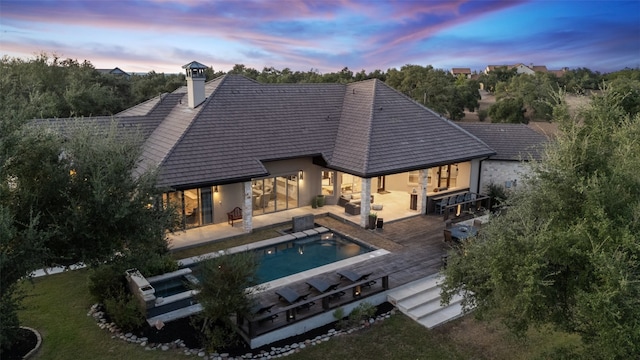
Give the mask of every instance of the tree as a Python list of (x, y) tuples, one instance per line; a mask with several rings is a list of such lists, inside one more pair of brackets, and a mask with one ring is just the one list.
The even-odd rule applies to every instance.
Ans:
[(489, 92), (492, 93), (496, 91), (497, 84), (501, 82), (507, 82), (513, 77), (517, 75), (517, 69), (515, 68), (508, 69), (506, 66), (496, 68), (487, 74), (482, 74), (479, 79), (479, 82), (484, 84), (484, 89)]
[[(522, 107), (525, 111), (523, 115), (529, 121), (537, 119), (542, 119), (546, 120), (550, 119), (551, 113), (551, 108), (549, 104), (552, 100), (551, 96), (553, 91), (557, 91), (557, 84), (555, 88), (547, 74), (541, 73), (536, 73), (535, 75), (521, 74), (511, 77), (508, 81), (497, 83), (495, 92), (497, 103), (505, 99), (516, 99), (522, 102)], [(503, 109), (508, 107), (502, 106)]]
[(214, 350), (239, 340), (236, 333), (238, 323), (233, 318), (246, 318), (250, 316), (253, 304), (250, 296), (255, 289), (247, 290), (258, 283), (256, 273), (258, 261), (254, 253), (250, 252), (242, 252), (233, 254), (227, 254), (201, 262), (198, 267), (201, 274), (201, 282), (194, 287), (200, 292), (196, 295), (197, 300), (203, 307), (203, 311), (197, 315), (197, 320), (193, 325), (198, 327), (204, 337), (203, 342), (209, 348)]
[(522, 99), (518, 98), (505, 98), (491, 105), (488, 110), (488, 114), (491, 118), (493, 122), (514, 123), (525, 123), (526, 121), (524, 115), (525, 111)]
[(424, 67), (417, 65), (405, 65), (399, 70), (389, 68), (386, 80), (387, 84), (427, 107), (441, 114), (445, 114), (454, 120), (460, 120), (464, 115), (464, 108), (474, 111), (478, 107), (479, 93), (479, 83), (472, 81), (460, 81), (443, 70), (435, 69), (431, 66)]
[(640, 163), (640, 115), (630, 118), (621, 107), (621, 96), (606, 90), (603, 95), (592, 98), (591, 106), (578, 117), (571, 118), (565, 104), (555, 107), (554, 117), (561, 125), (562, 132), (546, 152), (546, 159), (534, 167), (533, 176), (527, 180), (527, 187), (513, 194), (506, 202), (507, 210), (494, 217), (475, 240), (466, 245), (463, 254), (453, 254), (449, 261), (443, 286), (443, 297), (446, 301), (459, 291), (463, 292), (465, 308), (475, 307), (475, 314), (481, 317), (496, 317), (504, 319), (507, 325), (518, 334), (523, 335), (527, 328), (550, 323), (563, 330), (580, 334), (588, 357), (603, 359), (626, 359), (636, 357), (640, 352), (640, 220), (640, 179), (637, 174)]

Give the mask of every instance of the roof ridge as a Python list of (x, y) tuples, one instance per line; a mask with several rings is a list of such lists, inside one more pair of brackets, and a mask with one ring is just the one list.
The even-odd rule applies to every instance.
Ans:
[[(374, 116), (375, 108), (377, 93), (378, 86), (377, 85), (379, 80), (376, 78), (374, 78), (373, 85), (371, 103), (370, 102), (368, 121), (369, 125), (366, 129), (366, 136), (369, 140), (367, 142), (366, 151), (364, 152), (365, 156), (363, 163), (363, 169), (368, 169), (370, 161), (371, 155), (371, 136), (373, 132), (372, 129), (374, 125), (374, 120), (373, 122)], [(368, 80), (364, 80), (359, 83), (364, 83)]]

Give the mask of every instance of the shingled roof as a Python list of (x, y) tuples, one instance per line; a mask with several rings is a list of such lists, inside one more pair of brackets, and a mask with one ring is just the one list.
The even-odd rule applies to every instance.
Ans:
[(523, 161), (530, 160), (542, 160), (544, 146), (548, 142), (548, 138), (523, 124), (483, 123), (460, 123), (460, 126), (480, 139), (490, 147), (497, 153), (489, 158), (493, 160)]
[(236, 182), (269, 175), (263, 162), (312, 156), (315, 162), (336, 170), (343, 171), (362, 177), (371, 177), (425, 168), (492, 155), (494, 151), (479, 139), (455, 124), (405, 96), (376, 79), (348, 84), (262, 84), (239, 75), (227, 74), (205, 84), (206, 100), (194, 109), (188, 106), (185, 87), (117, 114), (114, 118), (122, 128), (140, 127), (145, 140), (138, 173), (154, 166), (159, 165), (159, 185), (181, 189), (185, 188)]

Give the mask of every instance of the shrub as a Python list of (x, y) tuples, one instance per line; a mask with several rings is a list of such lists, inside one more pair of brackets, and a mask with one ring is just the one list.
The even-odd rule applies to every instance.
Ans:
[(356, 327), (360, 325), (362, 321), (365, 321), (374, 316), (377, 310), (375, 306), (367, 302), (363, 302), (353, 309), (349, 316), (345, 317), (344, 309), (340, 308), (336, 309), (333, 313), (333, 317), (338, 320), (336, 326), (340, 329), (346, 329)]
[(487, 109), (483, 109), (478, 111), (478, 118), (481, 122), (485, 121), (488, 115), (488, 111)]
[(491, 183), (487, 187), (487, 194), (490, 198), (491, 203), (490, 207), (490, 211), (497, 211), (506, 200), (508, 196), (506, 190), (503, 186)]
[(247, 317), (251, 315), (252, 291), (246, 291), (258, 283), (256, 275), (258, 260), (253, 252), (240, 252), (242, 253), (227, 254), (200, 262), (199, 267), (201, 282), (194, 287), (200, 292), (195, 296), (204, 309), (193, 318), (192, 324), (203, 335), (203, 346), (211, 350), (235, 344), (240, 339), (236, 332), (238, 325), (233, 317)]
[(374, 316), (377, 310), (375, 306), (367, 302), (363, 302), (356, 307), (349, 315), (349, 323), (355, 326), (359, 325), (361, 321), (366, 320)]
[(140, 308), (140, 304), (138, 302), (132, 295), (121, 290), (116, 296), (105, 299), (104, 304), (105, 310), (113, 322), (115, 322), (120, 328), (122, 330), (126, 332), (138, 328), (143, 325), (145, 321), (145, 317)]

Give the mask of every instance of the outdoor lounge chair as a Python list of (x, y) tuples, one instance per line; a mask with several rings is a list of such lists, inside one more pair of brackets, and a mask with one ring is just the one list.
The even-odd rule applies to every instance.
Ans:
[[(251, 308), (251, 312), (254, 317), (260, 317), (265, 314), (267, 313), (271, 313), (271, 308), (275, 306), (275, 304), (270, 304), (266, 305), (259, 302), (258, 302)], [(273, 322), (274, 319), (278, 317), (278, 314), (271, 314), (271, 315), (264, 318), (259, 321), (263, 321), (270, 320)]]
[[(333, 284), (325, 279), (323, 278), (312, 278), (306, 282), (310, 289), (312, 288), (316, 289), (319, 293), (324, 293), (336, 290), (340, 284), (339, 282)], [(340, 297), (346, 293), (344, 291), (340, 291), (332, 295), (332, 297)]]
[(322, 293), (334, 290), (339, 286), (339, 282), (334, 284), (331, 283), (325, 279), (321, 278), (313, 278), (306, 281), (306, 283), (310, 289), (313, 288)]
[[(337, 272), (341, 279), (345, 278), (352, 282), (359, 282), (365, 280), (369, 279), (367, 278), (373, 273), (369, 273), (361, 274), (354, 271), (345, 269), (346, 270), (341, 270)], [(362, 285), (362, 286), (367, 287), (368, 287), (375, 284), (376, 282), (377, 281), (373, 280)]]
[(284, 287), (279, 289), (274, 292), (278, 295), (280, 300), (283, 300), (290, 304), (293, 304), (302, 300), (305, 300), (310, 294), (311, 293), (301, 294), (300, 294), (296, 291), (288, 287)]

